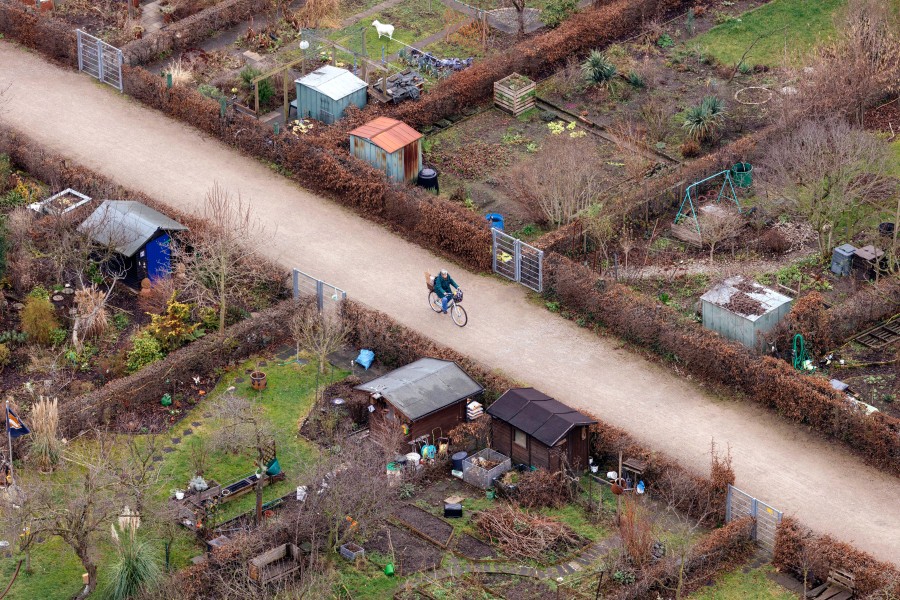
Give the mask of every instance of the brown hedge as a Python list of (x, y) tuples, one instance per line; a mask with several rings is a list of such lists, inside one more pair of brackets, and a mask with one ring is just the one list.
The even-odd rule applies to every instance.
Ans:
[(802, 579), (805, 566), (809, 574), (808, 580), (826, 581), (830, 569), (839, 569), (851, 572), (855, 577), (858, 598), (881, 592), (883, 598), (895, 598), (900, 596), (900, 570), (893, 564), (879, 561), (869, 554), (859, 550), (848, 544), (835, 540), (829, 536), (815, 534), (791, 517), (784, 517), (776, 532), (773, 565), (778, 569), (790, 571)]
[(174, 395), (189, 390), (194, 376), (213, 376), (229, 365), (239, 362), (273, 344), (286, 339), (287, 333), (283, 324), (296, 307), (292, 300), (286, 300), (275, 306), (230, 327), (221, 333), (209, 334), (170, 354), (163, 360), (151, 364), (129, 376), (111, 381), (99, 389), (67, 402), (60, 414), (60, 423), (63, 434), (70, 438), (85, 430), (114, 423), (120, 413), (148, 403), (157, 404), (165, 393)]
[(184, 50), (195, 46), (215, 33), (238, 24), (263, 11), (271, 4), (271, 0), (227, 0), (213, 5), (193, 15), (166, 26), (158, 31), (123, 45), (122, 50), (126, 64), (134, 66), (151, 62), (159, 59), (160, 55), (173, 51)]
[(0, 3), (0, 32), (26, 46), (39, 51), (55, 61), (77, 67), (77, 44), (75, 32), (70, 25), (58, 19), (45, 15), (38, 15), (28, 11), (20, 4)]
[(663, 356), (671, 356), (688, 372), (700, 380), (740, 391), (745, 398), (774, 410), (789, 420), (808, 425), (819, 433), (842, 442), (866, 458), (868, 463), (895, 475), (900, 475), (900, 420), (877, 412), (868, 416), (852, 407), (822, 377), (799, 374), (786, 362), (769, 357), (760, 357), (746, 348), (694, 323), (684, 320), (672, 309), (625, 286), (601, 282), (595, 272), (554, 252), (545, 259), (545, 277), (548, 293), (559, 299), (563, 306), (584, 316), (591, 321), (603, 325), (616, 335), (651, 349)]
[[(690, 550), (684, 561), (682, 597), (699, 588), (718, 573), (745, 563), (749, 560), (756, 548), (751, 538), (753, 519), (748, 517), (731, 522), (703, 537)], [(681, 570), (680, 557), (670, 556), (656, 563), (643, 571), (639, 580), (623, 589), (612, 597), (618, 600), (636, 600), (648, 598), (657, 598), (659, 593), (671, 594), (677, 587), (678, 577)]]

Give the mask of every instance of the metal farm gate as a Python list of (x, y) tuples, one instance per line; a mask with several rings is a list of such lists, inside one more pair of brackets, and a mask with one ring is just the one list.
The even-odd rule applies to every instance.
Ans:
[(543, 252), (532, 246), (504, 233), (496, 228), (492, 228), (492, 239), (493, 271), (538, 292), (542, 292), (543, 288)]
[(79, 29), (76, 29), (79, 70), (87, 73), (101, 81), (108, 84), (122, 92), (123, 88), (122, 72), (123, 56), (122, 51)]
[(346, 292), (334, 286), (300, 271), (297, 269), (293, 269), (293, 296), (296, 301), (301, 295), (312, 295), (316, 296), (318, 309), (321, 313), (326, 306), (336, 305), (348, 296)]
[(784, 513), (734, 487), (729, 484), (727, 493), (726, 516), (726, 522), (749, 516), (756, 520), (752, 533), (753, 538), (761, 548), (770, 553), (774, 552), (776, 530), (782, 519)]

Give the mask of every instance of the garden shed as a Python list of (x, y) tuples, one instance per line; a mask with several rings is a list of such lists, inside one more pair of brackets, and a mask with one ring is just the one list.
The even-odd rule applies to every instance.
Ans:
[(297, 114), (299, 118), (310, 117), (329, 124), (343, 117), (344, 111), (351, 104), (363, 109), (367, 102), (367, 83), (347, 70), (329, 65), (325, 65), (295, 81), (297, 98)]
[(455, 362), (431, 358), (423, 358), (354, 388), (371, 394), (373, 410), (370, 425), (374, 424), (373, 419), (384, 419), (404, 425), (410, 438), (414, 439), (425, 436), (443, 437), (457, 425), (465, 421), (467, 402), (482, 395), (484, 388), (471, 378)]
[(557, 471), (562, 470), (566, 465), (575, 470), (584, 470), (588, 464), (590, 440), (589, 427), (597, 421), (532, 388), (515, 388), (509, 390), (488, 407), (487, 412), (491, 417), (492, 449), (511, 457), (512, 462)]
[(368, 163), (377, 169), (385, 171), (389, 179), (399, 182), (415, 181), (422, 167), (422, 151), (421, 142), (422, 134), (402, 122), (386, 117), (379, 117), (350, 132), (350, 150), (352, 155)]
[(79, 225), (79, 231), (88, 234), (95, 243), (114, 250), (121, 262), (117, 266), (125, 269), (125, 283), (137, 287), (143, 278), (148, 277), (152, 280), (169, 274), (171, 270), (170, 257), (171, 235), (177, 232), (186, 231), (187, 227), (143, 204), (135, 201), (120, 201), (106, 200)]
[(750, 348), (755, 349), (760, 348), (766, 337), (790, 311), (792, 299), (741, 276), (736, 276), (726, 280), (707, 291), (701, 298), (702, 321), (704, 326), (729, 339), (737, 341)]

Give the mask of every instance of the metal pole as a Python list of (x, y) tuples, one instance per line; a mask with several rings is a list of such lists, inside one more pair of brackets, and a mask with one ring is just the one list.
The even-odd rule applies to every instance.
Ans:
[(78, 59), (78, 63), (79, 71), (83, 71), (83, 49), (82, 30), (76, 30), (77, 43)]
[(7, 433), (8, 433), (9, 450), (9, 467), (10, 483), (14, 485), (13, 457), (11, 431), (9, 419), (9, 400), (6, 400), (6, 412), (5, 416)]

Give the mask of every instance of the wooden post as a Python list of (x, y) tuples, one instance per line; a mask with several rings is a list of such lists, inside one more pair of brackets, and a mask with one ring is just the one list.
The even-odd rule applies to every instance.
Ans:
[(258, 82), (254, 82), (254, 88), (255, 106), (256, 118), (259, 119), (260, 114), (259, 99), (259, 95)]
[[(619, 451), (618, 462), (617, 480), (622, 478), (622, 451)], [(621, 498), (622, 494), (619, 494), (616, 496), (617, 500), (617, 524), (620, 524)]]
[(387, 93), (386, 86), (387, 75), (387, 71), (385, 71), (382, 78), (382, 92), (386, 97)]
[(289, 103), (288, 99), (289, 95), (289, 91), (288, 87), (289, 81), (289, 69), (285, 68), (283, 79), (283, 108), (284, 122), (286, 126), (289, 119)]
[(368, 83), (367, 74), (367, 62), (368, 58), (366, 46), (366, 29), (363, 29), (362, 34), (361, 44), (362, 52), (362, 66), (361, 64), (362, 72), (362, 79)]

